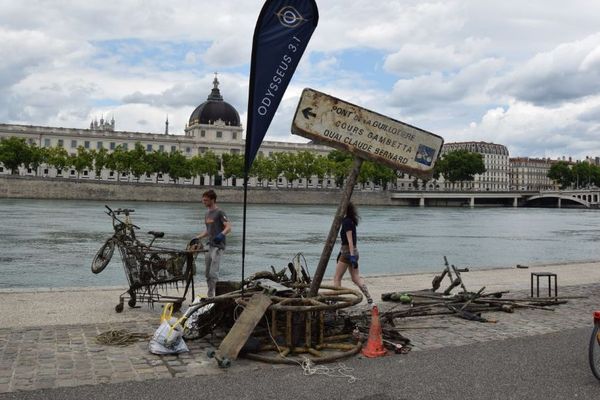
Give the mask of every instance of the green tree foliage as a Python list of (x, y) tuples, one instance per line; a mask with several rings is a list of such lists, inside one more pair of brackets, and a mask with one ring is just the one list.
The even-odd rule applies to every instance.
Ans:
[(69, 165), (70, 165), (68, 152), (62, 147), (53, 147), (48, 149), (48, 164), (58, 170), (63, 170)]
[(92, 152), (94, 159), (94, 171), (97, 179), (101, 177), (101, 171), (107, 166), (108, 158), (108, 149), (102, 148), (98, 150), (93, 150)]
[(600, 187), (600, 167), (586, 162), (579, 162), (575, 164), (571, 164), (565, 161), (559, 161), (551, 166), (547, 175), (551, 179), (558, 183), (561, 189), (565, 189), (570, 187), (577, 188), (583, 188), (593, 186)]
[(469, 151), (460, 149), (446, 153), (436, 162), (434, 169), (434, 176), (437, 180), (441, 174), (448, 181), (453, 183), (457, 182), (474, 181), (474, 174), (483, 174), (486, 170), (484, 164), (482, 154), (470, 152)]
[(225, 179), (236, 178), (243, 178), (244, 174), (244, 155), (240, 154), (234, 154), (224, 153), (222, 156), (223, 176)]
[(31, 145), (31, 154), (30, 167), (34, 170), (36, 175), (38, 175), (38, 170), (40, 166), (48, 161), (49, 152), (47, 148), (40, 148), (35, 145)]
[(130, 168), (130, 172), (138, 181), (141, 176), (146, 173), (150, 173), (154, 172), (152, 169), (144, 147), (140, 142), (136, 142), (134, 148), (127, 152), (127, 156)]
[(178, 183), (180, 178), (191, 178), (191, 165), (187, 158), (181, 152), (177, 151), (169, 154), (169, 169), (168, 173), (171, 179)]
[(0, 161), (7, 169), (11, 170), (11, 174), (18, 174), (18, 168), (21, 166), (28, 167), (32, 160), (32, 151), (30, 147), (23, 138), (11, 137), (0, 140)]
[(329, 174), (334, 177), (336, 185), (342, 186), (345, 179), (348, 175), (350, 171), (352, 164), (352, 155), (348, 153), (339, 151), (338, 150), (334, 150), (328, 154), (327, 157), (331, 162)]
[(251, 168), (250, 172), (250, 176), (256, 177), (259, 181), (260, 185), (264, 185), (264, 181), (276, 180), (278, 177), (275, 158), (271, 156), (266, 158), (263, 154), (259, 154), (255, 160)]
[(287, 180), (286, 186), (291, 186), (293, 181), (299, 178), (299, 174), (296, 170), (297, 166), (296, 159), (296, 154), (287, 152), (283, 152), (279, 153), (274, 153), (273, 157), (275, 161), (276, 169), (278, 176), (282, 176)]
[(321, 167), (317, 160), (318, 158), (314, 153), (307, 151), (301, 151), (297, 153), (293, 159), (295, 170), (299, 177), (304, 178), (306, 182), (304, 187), (308, 188), (309, 181), (313, 175), (318, 175), (323, 174), (317, 170)]
[(86, 169), (92, 169), (94, 162), (94, 154), (86, 149), (82, 146), (77, 147), (77, 153), (69, 156), (69, 164), (72, 165), (77, 172), (77, 177), (79, 178), (82, 171)]

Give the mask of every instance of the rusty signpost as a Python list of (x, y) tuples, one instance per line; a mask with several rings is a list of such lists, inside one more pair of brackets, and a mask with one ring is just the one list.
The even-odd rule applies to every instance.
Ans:
[(294, 118), (291, 129), (293, 133), (353, 154), (356, 158), (345, 184), (342, 197), (333, 222), (311, 285), (310, 295), (316, 294), (320, 286), (343, 218), (357, 179), (363, 159), (367, 159), (416, 176), (425, 178), (432, 175), (434, 166), (443, 145), (443, 138), (427, 131), (382, 115), (309, 88), (305, 88), (302, 94)]

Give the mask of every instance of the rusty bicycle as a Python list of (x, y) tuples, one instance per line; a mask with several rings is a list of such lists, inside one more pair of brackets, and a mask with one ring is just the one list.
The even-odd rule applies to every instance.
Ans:
[[(148, 245), (137, 239), (135, 231), (141, 229), (132, 222), (131, 215), (135, 210), (124, 208), (114, 209), (106, 206), (106, 214), (111, 217), (114, 234), (104, 242), (96, 254), (91, 265), (92, 272), (97, 274), (103, 271), (112, 259), (115, 248), (119, 249), (129, 287), (119, 298), (115, 311), (119, 313), (123, 311), (125, 299), (130, 307), (136, 307), (137, 301), (145, 301), (152, 305), (155, 302), (174, 302), (175, 312), (180, 308), (187, 295), (188, 289), (192, 287), (192, 296), (194, 296), (193, 276), (195, 271), (194, 256), (204, 250), (200, 248), (193, 250), (177, 250), (153, 245), (156, 240), (164, 237), (164, 232), (148, 231), (152, 237)], [(177, 290), (180, 282), (184, 284), (184, 292), (182, 296), (168, 296), (160, 291), (174, 285)]]
[(595, 311), (593, 315), (594, 321), (594, 326), (590, 340), (589, 347), (589, 360), (591, 369), (595, 377), (600, 380), (600, 311)]

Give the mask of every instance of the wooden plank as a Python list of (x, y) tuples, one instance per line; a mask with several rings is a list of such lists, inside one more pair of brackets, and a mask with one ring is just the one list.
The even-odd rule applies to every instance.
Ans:
[(271, 298), (261, 292), (252, 296), (246, 307), (220, 345), (217, 351), (217, 359), (221, 359), (226, 358), (232, 361), (236, 359), (241, 349), (247, 341), (256, 326), (265, 313), (268, 308), (272, 303)]

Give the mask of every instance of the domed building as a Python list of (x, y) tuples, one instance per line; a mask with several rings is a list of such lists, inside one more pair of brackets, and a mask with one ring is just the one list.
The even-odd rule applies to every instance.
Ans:
[[(242, 148), (243, 142), (242, 136), (243, 128), (240, 122), (239, 114), (233, 106), (224, 100), (220, 92), (218, 80), (216, 74), (213, 83), (213, 87), (206, 101), (199, 105), (191, 114), (187, 125), (185, 129), (185, 136), (210, 145), (211, 146), (198, 146), (198, 153), (204, 153), (209, 149), (217, 154), (225, 152), (240, 153)], [(231, 145), (237, 145), (233, 149)]]

